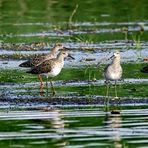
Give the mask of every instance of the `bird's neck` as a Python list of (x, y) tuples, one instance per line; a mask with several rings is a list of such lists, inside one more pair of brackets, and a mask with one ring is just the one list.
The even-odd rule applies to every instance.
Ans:
[(53, 49), (52, 47), (50, 54), (55, 55), (56, 55), (56, 47), (54, 47)]
[(120, 65), (120, 58), (115, 58), (112, 62), (112, 64), (116, 66)]
[(57, 57), (57, 60), (60, 62), (64, 62), (64, 58), (60, 53)]
[(47, 60), (49, 58), (53, 59), (51, 58), (56, 58), (57, 55), (55, 47), (51, 49), (50, 53), (46, 55)]

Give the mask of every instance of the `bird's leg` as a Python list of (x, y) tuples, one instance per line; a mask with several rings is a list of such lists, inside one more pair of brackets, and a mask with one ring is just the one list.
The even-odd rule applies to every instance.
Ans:
[(50, 82), (52, 90), (53, 96), (55, 95), (55, 91), (52, 81), (52, 79), (50, 79)]
[(106, 97), (108, 97), (109, 91), (109, 82), (107, 81), (105, 81), (106, 87)]
[(39, 73), (38, 77), (40, 84), (41, 87), (43, 84), (42, 77)]
[(117, 90), (116, 87), (117, 81), (115, 79), (115, 98), (117, 99), (118, 98), (117, 94)]
[(42, 97), (43, 93), (43, 86), (42, 79), (41, 75), (38, 75), (38, 78), (40, 82), (39, 91), (39, 93)]
[(108, 103), (109, 99), (108, 101), (109, 96), (109, 82), (107, 81), (105, 81), (106, 85), (106, 106), (109, 102)]
[(46, 83), (47, 95), (48, 97), (48, 75), (46, 78)]
[(39, 88), (39, 95), (42, 96), (43, 96), (43, 88), (42, 84)]
[(107, 81), (105, 81), (106, 85), (106, 91), (105, 104), (105, 110), (108, 110), (109, 104), (109, 82)]
[(48, 77), (46, 77), (46, 86), (48, 89)]

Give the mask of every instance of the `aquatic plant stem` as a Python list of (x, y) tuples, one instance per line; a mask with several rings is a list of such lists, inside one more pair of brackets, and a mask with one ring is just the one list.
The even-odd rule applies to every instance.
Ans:
[(39, 90), (39, 95), (42, 96), (43, 96), (43, 84), (42, 77), (39, 73), (38, 78), (40, 83)]
[(69, 28), (71, 28), (72, 20), (78, 8), (78, 4), (76, 4), (75, 8), (69, 18), (68, 25)]
[(51, 89), (52, 89), (53, 97), (56, 93), (52, 82), (52, 79), (50, 79)]
[(105, 110), (108, 109), (109, 103), (109, 84), (110, 83), (106, 82), (106, 91), (105, 104)]
[(46, 78), (46, 90), (47, 88), (46, 93), (48, 97), (48, 75)]
[(106, 98), (110, 97), (109, 96), (109, 84), (110, 83), (106, 82)]
[(48, 89), (48, 77), (46, 77), (46, 86)]
[(115, 98), (118, 98), (117, 93), (117, 88), (116, 87), (117, 81), (115, 81)]

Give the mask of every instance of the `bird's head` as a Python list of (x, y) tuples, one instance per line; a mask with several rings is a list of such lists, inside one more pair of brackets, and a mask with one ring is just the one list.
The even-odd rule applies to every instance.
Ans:
[(60, 43), (56, 43), (54, 47), (57, 51), (64, 48), (63, 46), (64, 45)]
[(116, 50), (113, 54), (108, 60), (118, 58), (120, 58), (120, 51), (118, 50)]
[(61, 50), (60, 54), (63, 58), (70, 57), (71, 59), (75, 59), (75, 58), (71, 56), (71, 55), (68, 51), (64, 49), (65, 50)]

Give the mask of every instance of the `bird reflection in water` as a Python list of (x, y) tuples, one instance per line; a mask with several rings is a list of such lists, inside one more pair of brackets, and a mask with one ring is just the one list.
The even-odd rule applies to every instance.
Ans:
[(121, 117), (120, 110), (115, 108), (115, 107), (112, 109), (109, 108), (109, 104), (105, 104), (107, 105), (105, 109), (106, 109), (105, 122), (104, 122), (106, 127), (108, 128), (107, 131), (111, 131), (112, 132), (111, 137), (112, 140), (115, 148), (120, 148), (124, 147), (122, 145), (121, 133), (120, 132), (122, 131), (120, 131), (122, 119)]
[(52, 132), (53, 133), (55, 134), (54, 138), (52, 140), (53, 145), (56, 147), (62, 147), (67, 145), (69, 143), (65, 140), (64, 135), (64, 131), (65, 125), (64, 120), (64, 116), (61, 111), (62, 110), (54, 109), (44, 109), (44, 111), (49, 112), (51, 118), (49, 120), (45, 120), (44, 122), (44, 126), (47, 130), (47, 132), (49, 128)]

